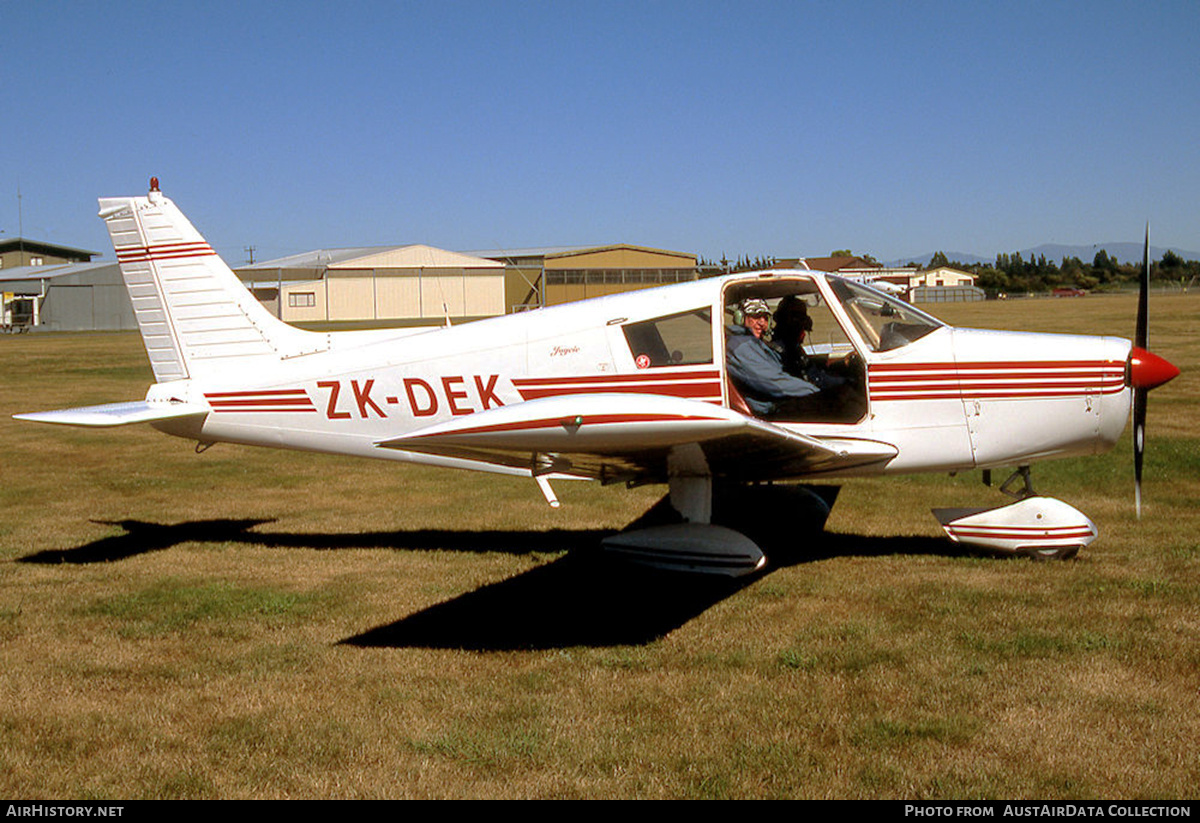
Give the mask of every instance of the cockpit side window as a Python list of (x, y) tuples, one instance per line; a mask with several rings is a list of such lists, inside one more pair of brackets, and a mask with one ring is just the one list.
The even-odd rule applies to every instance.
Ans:
[(624, 325), (623, 330), (632, 355), (639, 368), (701, 364), (713, 363), (711, 310), (705, 307), (691, 311)]
[(863, 340), (875, 351), (887, 351), (905, 346), (944, 325), (940, 321), (908, 304), (875, 290), (850, 281), (830, 277), (829, 282), (847, 314), (851, 319)]

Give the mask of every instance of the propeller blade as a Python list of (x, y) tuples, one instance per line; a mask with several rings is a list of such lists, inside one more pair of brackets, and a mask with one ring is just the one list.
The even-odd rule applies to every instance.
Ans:
[(1134, 345), (1142, 349), (1148, 349), (1148, 298), (1150, 267), (1149, 258), (1148, 227), (1147, 222), (1144, 246), (1143, 263), (1139, 286), (1139, 294)]
[[(1141, 513), (1142, 481), (1145, 442), (1145, 432), (1146, 410), (1149, 387), (1133, 385), (1133, 440), (1135, 479), (1135, 504), (1136, 516), (1140, 521)], [(1148, 297), (1150, 268), (1149, 257), (1148, 228), (1147, 222), (1144, 245), (1143, 264), (1140, 280), (1134, 345), (1138, 349), (1145, 351), (1148, 346)]]
[(1143, 466), (1146, 405), (1148, 390), (1135, 388), (1133, 402), (1133, 438), (1135, 481), (1135, 506), (1137, 519), (1141, 518), (1141, 497)]

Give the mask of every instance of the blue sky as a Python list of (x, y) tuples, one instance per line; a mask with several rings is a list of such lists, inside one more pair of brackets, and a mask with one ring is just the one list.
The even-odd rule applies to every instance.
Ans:
[(573, 2), (305, 3), (43, 2), (0, 0), (5, 42), (0, 47), (0, 237), (18, 235), (17, 191), (20, 187), (25, 236), (112, 253), (94, 204), (97, 197), (143, 193), (151, 173), (226, 259), (240, 264), (244, 245), (256, 245), (259, 260), (317, 247), (414, 243), (461, 249), (626, 242), (706, 254), (822, 255), (842, 247), (888, 259), (941, 249), (990, 255), (1041, 244), (1137, 240), (1149, 220), (1154, 244), (1200, 250), (1200, 48), (1200, 2), (857, 3)]

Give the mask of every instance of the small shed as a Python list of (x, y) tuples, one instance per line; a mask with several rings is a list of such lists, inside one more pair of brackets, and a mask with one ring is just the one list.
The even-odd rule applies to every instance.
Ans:
[(958, 285), (956, 286), (918, 286), (909, 291), (909, 301), (913, 303), (936, 303), (981, 301), (986, 299), (986, 293), (978, 287), (971, 285)]

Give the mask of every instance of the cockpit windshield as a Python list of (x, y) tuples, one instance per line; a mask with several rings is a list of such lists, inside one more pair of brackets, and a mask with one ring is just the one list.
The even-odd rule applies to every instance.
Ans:
[(906, 303), (862, 284), (836, 277), (829, 277), (828, 282), (862, 338), (872, 350), (879, 352), (900, 348), (943, 326), (942, 322)]

